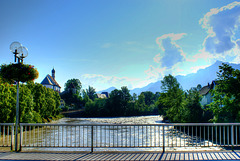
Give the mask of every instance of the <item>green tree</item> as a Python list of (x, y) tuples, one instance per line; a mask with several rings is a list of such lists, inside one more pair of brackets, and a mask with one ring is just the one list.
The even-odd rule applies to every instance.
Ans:
[(79, 95), (82, 87), (82, 85), (79, 79), (78, 79), (72, 78), (74, 79), (69, 79), (65, 84), (65, 86), (64, 91), (68, 91), (69, 89), (70, 87), (71, 89), (71, 84), (73, 84), (76, 89), (76, 94)]
[(96, 97), (96, 92), (94, 88), (90, 86), (89, 86), (87, 90), (86, 88), (86, 94), (88, 95), (89, 99), (94, 100)]
[(217, 77), (216, 85), (213, 91), (212, 92), (213, 98), (213, 102), (209, 105), (208, 110), (212, 111), (214, 116), (214, 118), (210, 121), (217, 122), (239, 122), (240, 120), (240, 71), (237, 69), (232, 68), (232, 66), (223, 63), (222, 66), (219, 66), (219, 72), (217, 72)]
[(160, 96), (157, 103), (160, 113), (161, 114), (167, 117), (168, 117), (169, 120), (173, 122), (183, 122), (184, 104), (184, 93), (182, 89), (181, 90), (180, 85), (178, 82), (176, 78), (171, 75), (167, 75), (169, 76), (165, 76), (163, 80), (161, 81), (162, 85), (161, 88), (163, 91)]
[(205, 122), (208, 120), (204, 120), (203, 117), (203, 110), (200, 103), (201, 96), (200, 96), (198, 88), (191, 88), (191, 89), (187, 91), (186, 96), (186, 102), (184, 110), (185, 112), (183, 113), (184, 117), (184, 122), (196, 123), (197, 122)]

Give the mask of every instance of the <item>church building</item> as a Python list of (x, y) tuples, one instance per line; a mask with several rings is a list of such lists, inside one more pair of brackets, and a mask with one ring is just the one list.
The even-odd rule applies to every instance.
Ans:
[(45, 77), (41, 83), (42, 85), (48, 88), (54, 89), (54, 91), (56, 91), (60, 93), (61, 87), (60, 86), (55, 79), (55, 71), (53, 67), (52, 72), (52, 76), (49, 75), (49, 74)]

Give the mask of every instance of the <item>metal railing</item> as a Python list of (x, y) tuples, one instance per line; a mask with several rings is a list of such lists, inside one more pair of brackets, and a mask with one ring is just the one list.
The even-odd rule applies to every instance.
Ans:
[(15, 124), (13, 123), (0, 123), (0, 147), (11, 147), (11, 150), (13, 150), (14, 140), (14, 130)]
[(221, 147), (232, 146), (230, 147), (240, 146), (240, 123), (203, 123), (199, 124), (195, 123), (179, 124), (143, 124), (139, 125), (127, 124), (118, 125), (108, 124), (88, 124), (90, 125), (82, 124), (30, 124), (20, 123), (20, 147), (44, 147), (51, 148), (55, 147), (80, 148), (91, 148), (91, 152), (96, 148), (145, 148), (149, 147), (153, 148), (155, 147), (162, 148), (164, 152), (166, 147)]

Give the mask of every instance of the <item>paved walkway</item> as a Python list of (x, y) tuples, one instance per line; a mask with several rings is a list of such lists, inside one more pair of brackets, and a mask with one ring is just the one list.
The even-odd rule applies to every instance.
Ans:
[(108, 161), (109, 160), (114, 161), (112, 160), (121, 161), (130, 161), (135, 160), (133, 161), (148, 160), (240, 160), (240, 151), (236, 152), (232, 151), (223, 151), (221, 152), (169, 152), (163, 153), (159, 152), (152, 152), (146, 153), (142, 152), (138, 153), (128, 153), (126, 152), (120, 153), (114, 152), (116, 153), (109, 153), (111, 152), (105, 153), (96, 152), (92, 153), (68, 153), (60, 152), (62, 153), (54, 152), (0, 152), (0, 160), (69, 160), (73, 161), (78, 160), (88, 160), (103, 161), (101, 160)]

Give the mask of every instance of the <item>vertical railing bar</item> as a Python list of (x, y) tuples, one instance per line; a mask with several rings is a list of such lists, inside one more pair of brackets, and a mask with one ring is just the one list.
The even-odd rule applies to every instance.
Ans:
[(222, 126), (219, 126), (220, 139), (220, 147), (222, 145), (222, 141), (221, 132)]
[[(13, 150), (14, 144), (14, 125), (11, 125), (11, 132), (12, 130), (11, 135), (11, 152)], [(1, 138), (1, 125), (0, 127), (0, 140)]]
[(116, 146), (118, 147), (118, 130), (119, 126), (117, 125), (116, 124), (117, 131), (116, 129), (117, 137), (116, 139), (117, 141), (116, 145), (117, 144)]
[(197, 132), (198, 126), (194, 126), (196, 127), (196, 148), (198, 145), (198, 137)]
[(208, 147), (209, 145), (210, 139), (209, 132), (210, 130), (208, 125)]
[(43, 131), (45, 127), (43, 125), (41, 128), (41, 147), (43, 147)]
[(114, 137), (115, 133), (114, 126), (112, 126), (112, 130), (113, 138), (113, 147), (116, 145), (114, 144), (115, 142), (114, 138), (115, 139)]
[(228, 145), (229, 147), (229, 126), (227, 126), (227, 133)]
[(190, 137), (189, 126), (188, 127), (188, 148), (190, 145)]
[(194, 130), (193, 132), (193, 125), (192, 128), (192, 148), (194, 145), (193, 141), (194, 139), (193, 134)]
[(225, 132), (225, 126), (222, 128), (224, 128), (223, 131), (224, 129), (223, 133), (223, 137), (224, 147), (226, 142), (225, 137), (226, 139)]
[(73, 128), (72, 130), (73, 126), (70, 126), (71, 131), (70, 138), (71, 139), (70, 142), (70, 147), (74, 146), (72, 144), (72, 142), (73, 130)]
[(237, 124), (235, 127), (235, 134), (236, 146), (238, 141), (237, 136)]
[(79, 126), (79, 146), (78, 147), (82, 146), (81, 145), (80, 143), (81, 141), (81, 126)]
[(159, 124), (158, 129), (159, 139), (158, 140), (159, 144), (158, 147), (161, 147), (161, 131), (160, 130), (161, 126)]
[(5, 124), (3, 127), (3, 146), (5, 146)]
[(38, 131), (37, 129), (38, 132), (37, 133), (37, 147), (39, 147), (39, 126), (37, 126)]
[(185, 148), (186, 146), (186, 131), (185, 130), (186, 130), (184, 125), (184, 146)]
[(110, 147), (111, 140), (110, 142), (111, 138), (110, 129), (110, 124), (108, 127), (109, 127), (108, 131), (109, 133), (109, 142), (108, 147)]
[(51, 136), (52, 126), (49, 126), (49, 131), (50, 143), (49, 147), (53, 146), (52, 145), (52, 137)]
[(133, 126), (129, 126), (130, 130), (130, 145), (131, 147), (132, 137), (132, 129), (131, 131), (132, 127)]
[(136, 127), (134, 126), (133, 125), (134, 129), (134, 147), (136, 147), (135, 143), (136, 139)]
[(10, 140), (9, 135), (9, 126), (7, 126), (7, 146), (9, 146), (9, 138)]
[(106, 136), (107, 132), (107, 126), (105, 126), (105, 147), (107, 147), (107, 140)]
[(157, 144), (156, 146), (157, 141), (156, 138), (157, 140), (156, 131), (156, 126), (154, 126), (154, 140), (155, 144), (154, 144), (156, 148)]
[(68, 127), (70, 126), (66, 126), (66, 147), (68, 147)]
[(93, 152), (93, 138), (94, 140), (93, 133), (93, 126), (91, 126), (91, 152)]
[[(1, 133), (2, 129), (1, 131), (2, 127), (0, 124), (0, 141), (1, 139), (2, 131)], [(2, 144), (3, 144), (3, 143), (2, 142)]]
[(174, 128), (173, 126), (171, 130), (172, 138), (172, 148), (174, 145), (173, 146), (174, 141), (174, 135), (173, 134)]
[(182, 131), (181, 130), (182, 130), (182, 126), (180, 126), (180, 148), (181, 146), (182, 148), (181, 143), (182, 142), (181, 135)]
[(128, 132), (128, 126), (126, 126), (126, 130), (127, 129), (125, 134), (125, 138), (126, 142), (125, 140), (126, 144), (126, 148), (128, 145), (127, 144), (128, 136), (127, 138), (128, 134), (127, 136)]
[(218, 140), (217, 133), (218, 129), (217, 131), (217, 126), (215, 126), (215, 130), (216, 140), (216, 146), (218, 146)]
[(203, 126), (199, 126), (200, 128), (200, 148), (202, 145), (202, 139), (201, 136), (202, 138), (201, 134), (202, 130), (201, 131), (202, 127)]
[(213, 130), (214, 126), (212, 126), (212, 147), (214, 142), (214, 136), (213, 138), (214, 134), (214, 131)]
[(235, 126), (231, 125), (231, 142), (232, 148), (234, 145), (234, 127)]
[(59, 126), (57, 126), (57, 130), (58, 138), (58, 146), (56, 147), (60, 147), (60, 135)]
[(29, 124), (29, 146), (31, 146), (31, 126)]
[(74, 126), (75, 128), (75, 138), (74, 143), (75, 141), (75, 147), (77, 147), (77, 143), (76, 136), (76, 125)]
[(143, 133), (144, 129), (143, 131), (144, 127), (143, 125), (142, 128), (142, 148), (144, 145), (144, 140)]
[(205, 140), (206, 140), (205, 136), (206, 130), (206, 126), (203, 126), (204, 130), (203, 129), (204, 135), (204, 148), (205, 146)]
[(147, 129), (147, 125), (146, 127), (146, 148), (147, 146), (148, 138)]
[(62, 148), (64, 145), (64, 126), (60, 126), (62, 127)]
[(163, 154), (165, 151), (165, 126), (164, 125), (162, 126), (163, 132)]

